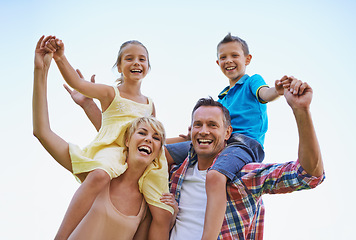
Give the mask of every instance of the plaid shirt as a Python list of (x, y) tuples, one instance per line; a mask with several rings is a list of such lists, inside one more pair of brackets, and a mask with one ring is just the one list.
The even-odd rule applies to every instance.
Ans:
[[(245, 165), (233, 181), (227, 183), (227, 206), (223, 223), (218, 239), (230, 240), (237, 239), (263, 239), (264, 215), (264, 205), (262, 199), (262, 194), (276, 194), (285, 193), (307, 189), (311, 189), (323, 182), (325, 176), (315, 177), (307, 174), (298, 161), (294, 162), (289, 162), (281, 164), (274, 164), (252, 163)], [(197, 158), (193, 151), (184, 162), (180, 165), (173, 168), (171, 172), (170, 185), (170, 189), (171, 193), (175, 194), (175, 198), (179, 204), (181, 189), (185, 176), (187, 168), (197, 163)]]

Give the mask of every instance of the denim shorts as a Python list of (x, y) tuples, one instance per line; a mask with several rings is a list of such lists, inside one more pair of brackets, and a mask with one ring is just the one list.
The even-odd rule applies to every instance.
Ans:
[(186, 142), (181, 142), (172, 144), (168, 144), (165, 146), (168, 151), (176, 164), (178, 165), (184, 162), (184, 161), (187, 157), (191, 146), (191, 141), (184, 141)]
[[(264, 151), (262, 145), (257, 141), (251, 138), (239, 133), (234, 133), (229, 139), (225, 148), (219, 155), (214, 164), (210, 169), (218, 171), (223, 174), (231, 181), (233, 181), (237, 174), (242, 168), (245, 165), (252, 162), (262, 162), (264, 158)], [(191, 146), (191, 141), (184, 142), (176, 143), (166, 145), (166, 148), (172, 157), (175, 163), (178, 164), (182, 163), (186, 159), (189, 150)]]
[(239, 133), (235, 133), (228, 139), (227, 145), (224, 149), (219, 155), (214, 164), (210, 169), (218, 171), (223, 174), (231, 181), (233, 181), (237, 174), (243, 167), (245, 165), (252, 162), (262, 162), (264, 158), (264, 151), (262, 145), (257, 141), (251, 138)]

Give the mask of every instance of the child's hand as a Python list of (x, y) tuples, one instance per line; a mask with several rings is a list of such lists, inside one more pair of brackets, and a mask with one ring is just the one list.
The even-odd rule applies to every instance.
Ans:
[(290, 84), (292, 81), (288, 76), (284, 75), (280, 80), (276, 80), (275, 83), (275, 88), (277, 92), (279, 95), (283, 95), (284, 93), (284, 89), (288, 89), (289, 91)]
[[(68, 86), (69, 85), (63, 84), (64, 87), (68, 92), (72, 98), (74, 102), (83, 108), (90, 102), (90, 103), (94, 100), (91, 98), (89, 98), (79, 92), (75, 90), (71, 90)], [(80, 78), (84, 80), (84, 78), (79, 69), (76, 70)], [(92, 83), (95, 83), (95, 75), (92, 75), (91, 80)]]
[(55, 37), (53, 37), (51, 38), (43, 44), (43, 47), (46, 51), (54, 53), (53, 54), (54, 61), (55, 60), (57, 60), (64, 56), (64, 46), (63, 42), (59, 39)]
[(173, 194), (171, 193), (163, 193), (161, 198), (160, 199), (161, 202), (166, 204), (170, 206), (174, 209), (174, 216), (175, 214), (175, 217), (178, 212), (179, 211), (178, 204), (175, 199)]

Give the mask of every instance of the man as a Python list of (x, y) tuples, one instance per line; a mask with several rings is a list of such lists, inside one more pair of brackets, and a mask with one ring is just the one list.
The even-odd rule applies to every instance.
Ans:
[[(227, 204), (223, 224), (218, 239), (263, 239), (264, 209), (262, 194), (273, 194), (284, 193), (313, 188), (320, 184), (324, 179), (324, 172), (322, 159), (309, 108), (312, 100), (312, 90), (309, 85), (293, 78), (289, 91), (285, 90), (284, 95), (294, 114), (297, 124), (299, 136), (299, 143), (298, 160), (294, 162), (289, 162), (282, 164), (270, 164), (254, 163), (245, 165), (233, 181), (227, 183)], [(198, 102), (193, 111), (191, 129), (192, 149), (187, 159), (173, 170), (171, 176), (171, 190), (180, 206), (175, 225), (171, 232), (171, 240), (192, 240), (201, 239), (203, 231), (207, 197), (206, 198), (205, 181), (215, 181), (214, 174), (209, 174), (213, 178), (205, 179), (207, 171), (214, 163), (215, 159), (225, 146), (231, 133), (230, 118), (228, 111), (220, 104), (210, 99), (203, 99)], [(98, 130), (100, 127), (100, 111), (92, 100), (86, 98), (80, 94), (67, 88), (75, 102), (82, 107)], [(298, 94), (292, 94), (293, 90)], [(214, 236), (209, 237), (215, 240)], [(82, 77), (79, 70), (78, 74)]]
[[(298, 95), (286, 89), (284, 95), (294, 114), (297, 124), (299, 136), (299, 142), (298, 161), (281, 164), (273, 164), (253, 163), (245, 165), (233, 181), (227, 181), (227, 205), (222, 227), (218, 239), (263, 239), (264, 209), (262, 194), (273, 194), (284, 193), (313, 188), (320, 184), (324, 178), (324, 170), (320, 150), (309, 109), (312, 97), (312, 90), (309, 85), (293, 78), (290, 89), (297, 89)], [(176, 223), (171, 233), (171, 240), (201, 239), (203, 230), (207, 196), (206, 197), (205, 181), (218, 181), (212, 174), (210, 180), (205, 178), (207, 170), (213, 165), (216, 158), (224, 148), (231, 133), (230, 119), (228, 111), (220, 104), (211, 99), (200, 99), (194, 109), (192, 115), (191, 131), (192, 149), (187, 159), (180, 165), (173, 170), (171, 177), (171, 190), (179, 205), (179, 211), (176, 219)], [(202, 239), (216, 239), (215, 235)], [(205, 216), (208, 218), (213, 216)]]

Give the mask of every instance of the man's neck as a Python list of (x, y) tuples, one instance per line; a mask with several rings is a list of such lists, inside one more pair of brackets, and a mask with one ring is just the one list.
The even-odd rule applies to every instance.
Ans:
[(197, 159), (198, 161), (198, 170), (205, 170), (209, 168), (212, 164), (214, 161), (216, 157), (215, 155), (213, 158), (209, 158), (199, 157), (199, 155)]

